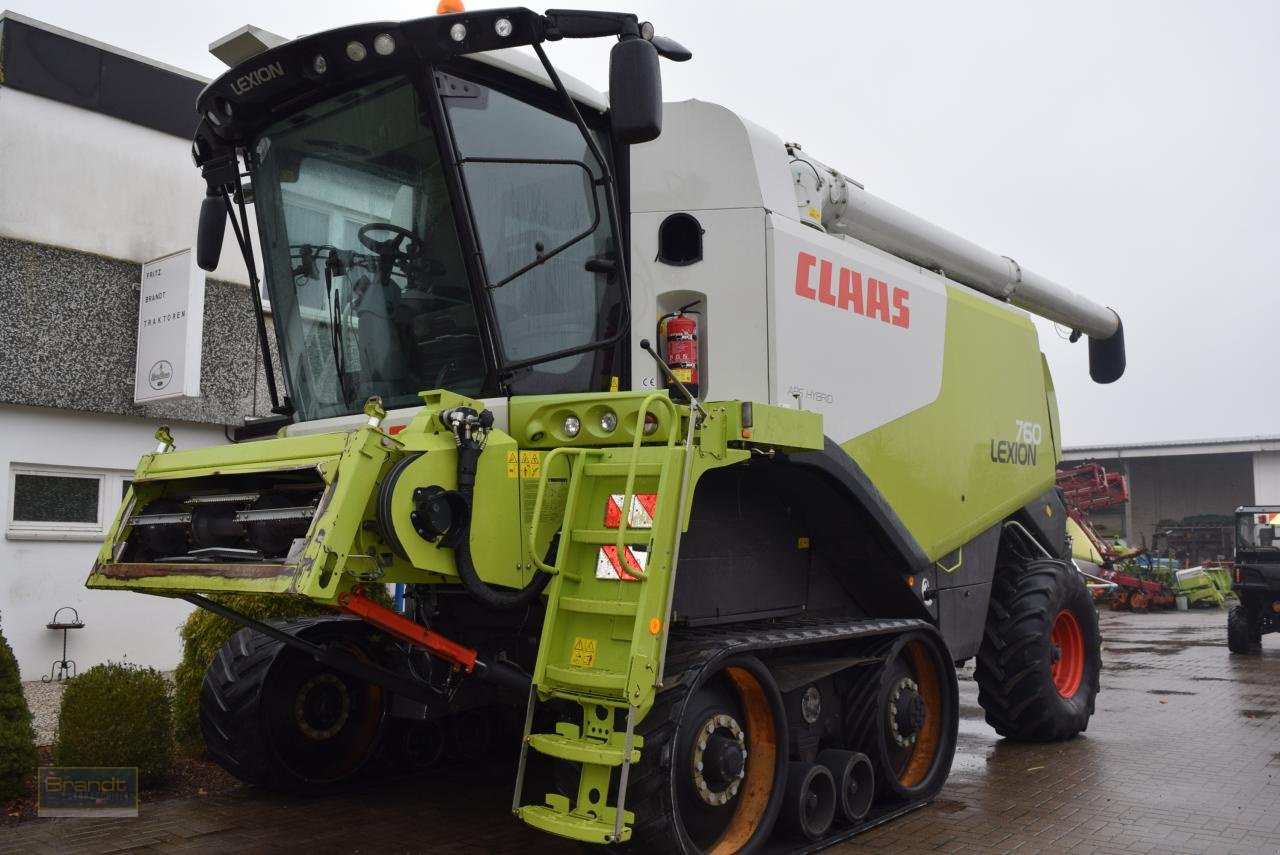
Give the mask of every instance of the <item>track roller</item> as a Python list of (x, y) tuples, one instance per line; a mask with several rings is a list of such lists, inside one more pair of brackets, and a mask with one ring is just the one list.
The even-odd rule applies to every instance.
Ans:
[(816, 759), (818, 763), (830, 770), (835, 783), (837, 796), (836, 804), (838, 815), (842, 820), (852, 823), (860, 822), (868, 813), (875, 795), (874, 784), (874, 771), (870, 759), (861, 752), (827, 749), (820, 752)]
[(819, 840), (827, 833), (835, 816), (838, 801), (835, 781), (831, 772), (826, 766), (816, 763), (791, 762), (789, 767), (786, 790), (779, 819), (779, 826), (793, 837), (811, 841)]

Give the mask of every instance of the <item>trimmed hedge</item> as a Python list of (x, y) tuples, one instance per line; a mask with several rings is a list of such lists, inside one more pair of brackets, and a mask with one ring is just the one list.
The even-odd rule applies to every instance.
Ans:
[(0, 800), (15, 798), (25, 794), (27, 783), (37, 766), (34, 731), (32, 725), (32, 716), (23, 693), (19, 671), (14, 654), (4, 635), (0, 631)]
[(171, 686), (159, 671), (126, 664), (110, 662), (92, 668), (69, 680), (63, 692), (54, 755), (55, 764), (78, 766), (138, 766), (141, 784), (153, 785), (164, 780), (172, 769), (174, 752)]
[[(202, 609), (196, 609), (180, 629), (184, 653), (175, 673), (174, 700), (175, 735), (180, 746), (191, 751), (203, 751), (203, 742), (199, 722), (199, 699), (205, 672), (224, 643), (239, 629), (241, 625)], [(334, 613), (332, 609), (315, 603), (301, 596), (284, 595), (230, 594), (211, 597), (216, 601), (257, 620), (265, 621)], [(390, 599), (385, 585), (374, 585), (365, 591), (366, 596), (385, 605), (390, 605)]]

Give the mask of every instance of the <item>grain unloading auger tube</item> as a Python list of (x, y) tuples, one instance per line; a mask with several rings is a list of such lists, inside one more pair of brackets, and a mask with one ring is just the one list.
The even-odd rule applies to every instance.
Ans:
[(834, 234), (847, 235), (926, 268), (937, 271), (952, 280), (1073, 329), (1073, 340), (1081, 333), (1089, 337), (1090, 375), (1098, 383), (1112, 383), (1123, 375), (1126, 366), (1122, 322), (1115, 310), (1098, 304), (1026, 268), (1010, 257), (996, 254), (867, 192), (862, 185), (804, 153), (796, 144), (788, 144), (802, 222)]

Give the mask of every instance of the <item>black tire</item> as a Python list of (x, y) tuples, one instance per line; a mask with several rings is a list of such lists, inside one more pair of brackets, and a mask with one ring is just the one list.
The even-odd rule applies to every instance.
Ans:
[(884, 661), (873, 673), (863, 674), (847, 695), (844, 724), (849, 748), (863, 753), (869, 758), (875, 773), (875, 804), (884, 805), (933, 799), (946, 781), (955, 752), (959, 720), (958, 691), (954, 665), (943, 641), (933, 633), (916, 631), (902, 634), (873, 646), (867, 653)]
[[(224, 644), (206, 672), (200, 699), (200, 722), (206, 746), (213, 759), (241, 781), (269, 789), (289, 792), (320, 793), (341, 789), (364, 769), (381, 743), (387, 700), (384, 690), (334, 671), (274, 639), (248, 629), (241, 629)], [(308, 620), (281, 627), (289, 631), (317, 630), (323, 635), (327, 629), (323, 620)], [(350, 636), (334, 642), (359, 658), (367, 655)]]
[(1260, 645), (1254, 639), (1254, 634), (1248, 612), (1244, 605), (1236, 605), (1229, 611), (1227, 621), (1227, 637), (1229, 652), (1236, 654), (1247, 654), (1260, 651)]
[[(771, 835), (785, 794), (788, 767), (786, 718), (781, 695), (766, 667), (754, 656), (735, 655), (713, 664), (695, 658), (677, 673), (669, 669), (665, 688), (637, 730), (645, 739), (640, 762), (633, 768), (625, 808), (635, 813), (636, 821), (627, 851), (649, 853), (695, 853), (712, 850), (743, 853), (757, 851)], [(720, 806), (704, 805), (693, 796), (693, 740), (708, 717), (737, 703), (749, 706), (755, 711), (741, 715), (747, 754), (744, 786)], [(763, 721), (760, 730), (773, 733), (754, 733), (751, 721)]]
[[(1101, 641), (1096, 610), (1082, 576), (1067, 562), (1046, 559), (1031, 561), (1021, 568), (1001, 568), (995, 575), (983, 641), (978, 655), (975, 676), (987, 723), (1002, 736), (1018, 740), (1044, 742), (1068, 739), (1084, 731), (1094, 710), (1101, 669)], [(1058, 643), (1066, 635), (1072, 643)]]

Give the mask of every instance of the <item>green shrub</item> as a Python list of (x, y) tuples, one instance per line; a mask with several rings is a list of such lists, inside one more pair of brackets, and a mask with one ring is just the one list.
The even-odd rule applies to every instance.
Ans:
[(141, 784), (152, 785), (162, 781), (170, 772), (173, 762), (173, 726), (171, 689), (165, 678), (157, 670), (116, 663), (95, 666), (68, 681), (63, 693), (54, 752), (55, 763), (59, 765), (88, 766), (138, 766)]
[[(239, 629), (240, 625), (203, 609), (197, 609), (188, 618), (179, 631), (184, 645), (182, 658), (175, 672), (174, 701), (175, 732), (179, 746), (192, 751), (204, 750), (199, 721), (199, 698), (205, 672), (222, 645)], [(315, 603), (301, 596), (241, 594), (231, 594), (214, 597), (216, 601), (252, 618), (263, 621), (333, 613), (332, 609)], [(391, 604), (385, 585), (373, 585), (365, 592), (367, 596), (385, 605)]]
[(0, 800), (23, 796), (29, 776), (35, 771), (37, 763), (32, 717), (23, 692), (16, 659), (8, 642), (0, 631)]

